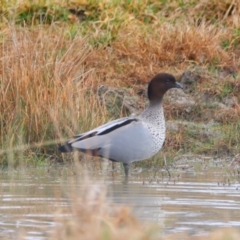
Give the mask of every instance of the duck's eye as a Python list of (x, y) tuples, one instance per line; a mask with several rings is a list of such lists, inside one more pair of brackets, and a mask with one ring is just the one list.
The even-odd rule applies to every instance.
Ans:
[(169, 83), (171, 81), (168, 79), (166, 79), (166, 83)]

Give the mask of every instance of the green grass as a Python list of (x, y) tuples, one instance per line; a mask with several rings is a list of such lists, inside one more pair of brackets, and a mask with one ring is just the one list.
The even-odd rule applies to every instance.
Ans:
[[(129, 88), (133, 90), (133, 96), (137, 94), (155, 73), (163, 71), (179, 76), (187, 69), (204, 69), (203, 72), (196, 70), (199, 77), (190, 87), (189, 93), (197, 101), (189, 112), (178, 106), (172, 106), (170, 102), (165, 102), (166, 118), (172, 120), (178, 119), (207, 124), (211, 120), (219, 124), (225, 135), (220, 139), (199, 139), (198, 134), (190, 129), (184, 128), (171, 138), (169, 134), (165, 144), (164, 152), (169, 156), (187, 151), (209, 154), (224, 152), (234, 154), (239, 150), (237, 129), (240, 114), (239, 105), (240, 100), (239, 75), (239, 13), (240, 5), (229, 0), (195, 1), (188, 0), (162, 1), (82, 1), (24, 1), (2, 1), (0, 8), (1, 15), (0, 32), (0, 57), (3, 61), (0, 67), (0, 127), (0, 162), (4, 165), (23, 165), (32, 164), (36, 158), (43, 159), (47, 156), (57, 154), (56, 143), (61, 139), (92, 128), (114, 118), (127, 115), (123, 110), (121, 101), (117, 98), (109, 110), (95, 94), (99, 85), (106, 85), (118, 88)], [(218, 107), (227, 98), (233, 98), (234, 105), (226, 109)], [(161, 165), (159, 161), (153, 160), (153, 165)], [(207, 101), (202, 101), (207, 94)]]

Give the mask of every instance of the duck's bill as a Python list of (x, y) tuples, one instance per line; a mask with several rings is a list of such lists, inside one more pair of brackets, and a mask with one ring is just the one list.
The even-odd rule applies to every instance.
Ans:
[(183, 89), (183, 87), (180, 83), (176, 82), (175, 85), (176, 88), (180, 88)]

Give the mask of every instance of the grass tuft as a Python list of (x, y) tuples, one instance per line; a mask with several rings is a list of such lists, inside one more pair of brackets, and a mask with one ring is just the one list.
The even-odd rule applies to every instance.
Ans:
[[(2, 1), (0, 31), (0, 79), (1, 83), (0, 92), (0, 163), (15, 165), (33, 162), (25, 157), (36, 159), (28, 151), (29, 147), (37, 151), (36, 156), (52, 154), (56, 154), (56, 144), (60, 139), (92, 128), (116, 116), (122, 116), (125, 112), (115, 113), (115, 107), (110, 114), (97, 94), (99, 85), (106, 85), (121, 88), (131, 88), (136, 94), (145, 89), (145, 85), (153, 75), (160, 71), (169, 72), (179, 77), (186, 69), (197, 69), (197, 80), (190, 87), (190, 95), (194, 97), (195, 105), (186, 112), (182, 106), (173, 106), (171, 102), (165, 101), (166, 117), (171, 120), (177, 119), (206, 124), (212, 120), (221, 125), (226, 136), (220, 140), (229, 150), (238, 148), (238, 136), (233, 131), (233, 126), (238, 126), (240, 100), (239, 67), (239, 3), (228, 0), (220, 1), (164, 1), (97, 1), (93, 0), (79, 1), (28, 1)], [(176, 139), (168, 138), (166, 142), (166, 148), (172, 151), (187, 150), (198, 151), (199, 143), (193, 149), (190, 142), (197, 139), (191, 130), (182, 129), (178, 134)], [(221, 144), (209, 138), (207, 152), (214, 152)], [(22, 150), (22, 154), (10, 150)]]

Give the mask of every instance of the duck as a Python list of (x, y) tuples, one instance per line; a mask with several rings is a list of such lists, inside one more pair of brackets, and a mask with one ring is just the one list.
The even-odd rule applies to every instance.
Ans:
[(147, 92), (149, 103), (146, 109), (142, 113), (135, 117), (125, 117), (114, 120), (102, 125), (87, 132), (79, 134), (63, 144), (59, 146), (59, 151), (63, 153), (77, 151), (79, 151), (92, 156), (96, 156), (107, 159), (113, 162), (120, 162), (123, 164), (125, 175), (125, 180), (128, 180), (129, 170), (131, 163), (148, 159), (152, 157), (159, 152), (162, 147), (165, 140), (165, 134), (166, 130), (163, 103), (163, 98), (165, 94), (169, 89), (176, 88), (183, 89), (182, 85), (178, 82), (176, 80), (174, 76), (168, 73), (159, 73), (151, 79), (148, 85)]

